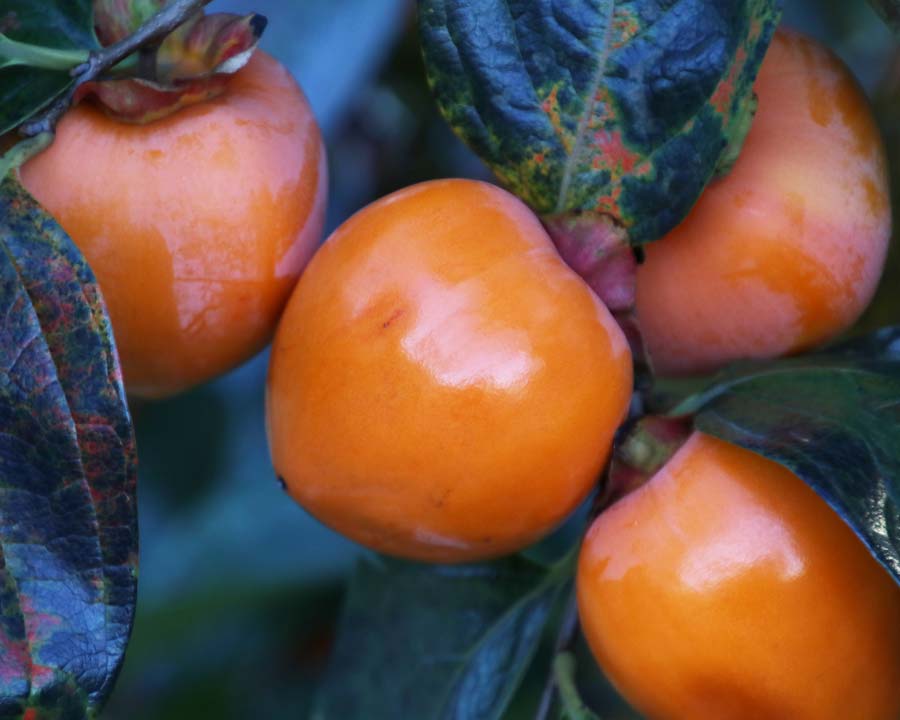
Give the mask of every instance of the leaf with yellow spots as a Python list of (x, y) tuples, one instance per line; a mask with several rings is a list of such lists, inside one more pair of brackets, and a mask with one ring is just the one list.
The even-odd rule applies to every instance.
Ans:
[(634, 244), (655, 240), (684, 218), (712, 176), (735, 157), (753, 113), (752, 84), (781, 13), (779, 0), (420, 0), (420, 28), (428, 77), (442, 112), (457, 132), (494, 171), (500, 180), (545, 218), (603, 215)]

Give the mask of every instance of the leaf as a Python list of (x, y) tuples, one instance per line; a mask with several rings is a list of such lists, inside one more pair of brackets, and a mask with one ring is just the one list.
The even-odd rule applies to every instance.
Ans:
[(878, 14), (894, 32), (900, 32), (900, 0), (868, 0)]
[(808, 483), (836, 510), (891, 574), (900, 582), (900, 325), (835, 347), (823, 353), (763, 364), (749, 365), (718, 380), (711, 388), (682, 402), (671, 414), (695, 413), (695, 428), (758, 453), (785, 465)]
[(11, 177), (0, 183), (0, 416), (0, 624), (0, 717), (17, 717), (26, 706), (61, 712), (61, 702), (68, 708), (60, 717), (90, 717), (107, 696), (120, 666), (132, 624), (136, 595), (137, 540), (135, 499), (136, 463), (134, 440), (111, 330), (96, 281), (82, 256), (62, 230)]
[[(91, 50), (99, 47), (93, 31), (93, 18), (91, 0), (5, 0), (0, 7), (0, 33), (16, 41), (59, 50)], [(0, 67), (0, 135), (22, 123), (66, 90), (72, 81), (70, 75), (65, 70), (51, 70), (16, 65), (9, 67)]]
[(415, 718), (419, 720), (489, 720), (501, 717), (537, 647), (553, 603), (566, 579), (517, 557), (492, 563), (454, 566), (422, 565), (384, 559), (362, 561), (352, 580), (331, 664), (313, 715), (314, 720)]
[(684, 218), (719, 165), (742, 141), (753, 113), (752, 84), (780, 15), (780, 0), (573, 0), (565, 3), (538, 0), (420, 0), (420, 28), (428, 78), (441, 110), (456, 131), (492, 169), (503, 183), (541, 215), (596, 213), (608, 215), (625, 227), (632, 243), (657, 239)]

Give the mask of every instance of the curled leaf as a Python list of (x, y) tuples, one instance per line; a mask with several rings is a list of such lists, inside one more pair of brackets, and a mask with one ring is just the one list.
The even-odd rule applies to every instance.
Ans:
[(173, 88), (182, 82), (205, 77), (219, 73), (232, 73), (244, 66), (258, 44), (267, 23), (266, 17), (258, 14), (250, 14), (242, 17), (223, 13), (208, 15), (199, 15), (178, 28), (165, 39), (155, 53), (153, 75), (145, 78), (160, 86)]
[(93, 0), (94, 21), (97, 35), (102, 45), (107, 46), (119, 41), (131, 34), (166, 5), (166, 0)]
[[(108, 79), (86, 85), (80, 89), (79, 97), (92, 96), (109, 115), (126, 122), (145, 123), (173, 113), (181, 108), (213, 98), (222, 93), (227, 85), (226, 76), (237, 71), (247, 63), (258, 44), (267, 23), (266, 18), (258, 14), (238, 15), (223, 13), (206, 15), (200, 11), (172, 32), (160, 44), (140, 50), (137, 61), (117, 71), (125, 77)], [(123, 0), (96, 0), (95, 7), (98, 34), (105, 44), (125, 37), (165, 5), (158, 0), (131, 2)]]

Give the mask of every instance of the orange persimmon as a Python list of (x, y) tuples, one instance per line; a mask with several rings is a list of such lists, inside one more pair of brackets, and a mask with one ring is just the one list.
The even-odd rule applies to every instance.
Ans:
[(779, 29), (768, 51), (755, 84), (759, 107), (740, 156), (727, 176), (710, 184), (688, 217), (665, 237), (646, 246), (646, 258), (637, 275), (637, 315), (654, 370), (665, 376), (712, 371), (735, 359), (772, 357), (806, 350), (835, 337), (855, 321), (871, 300), (884, 264), (891, 226), (886, 160), (880, 134), (865, 97), (847, 67), (825, 47), (799, 34)]
[(382, 552), (430, 561), (457, 562), (497, 556), (519, 550), (553, 529), (588, 495), (609, 453), (614, 433), (626, 411), (631, 394), (631, 356), (625, 337), (604, 305), (562, 261), (535, 215), (515, 197), (492, 185), (467, 180), (443, 180), (409, 187), (371, 204), (344, 223), (322, 246), (299, 282), (281, 320), (273, 346), (267, 392), (268, 431), (274, 466), (292, 496), (322, 522), (357, 541)]
[(259, 351), (269, 341), (290, 291), (321, 238), (326, 192), (326, 163), (320, 132), (305, 97), (289, 73), (271, 57), (258, 51), (246, 66), (229, 79), (225, 94), (142, 126), (118, 123), (87, 102), (75, 107), (61, 120), (53, 146), (21, 168), (22, 183), (60, 222), (92, 266), (107, 303), (129, 394), (153, 398), (176, 393), (231, 369)]
[(600, 665), (623, 695), (650, 720), (750, 720), (781, 718), (795, 720), (896, 720), (900, 715), (900, 588), (840, 517), (806, 484), (783, 465), (731, 444), (696, 431), (650, 480), (605, 510), (592, 525), (582, 546), (577, 576), (579, 614), (585, 635)]

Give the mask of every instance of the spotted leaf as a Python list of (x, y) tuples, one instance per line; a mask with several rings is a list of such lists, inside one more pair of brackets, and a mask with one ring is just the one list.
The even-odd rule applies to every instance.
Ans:
[(754, 105), (752, 85), (780, 15), (780, 0), (419, 0), (419, 22), (428, 77), (441, 110), (456, 131), (494, 171), (499, 180), (544, 216), (600, 214), (623, 226), (633, 244), (657, 239), (685, 216), (715, 172), (733, 158), (749, 127)]
[(0, 184), (0, 425), (0, 617), (0, 718), (92, 718), (110, 690), (121, 663), (132, 624), (136, 594), (137, 539), (135, 497), (136, 460), (134, 440), (108, 317), (96, 282), (83, 257), (62, 230), (10, 176)]

